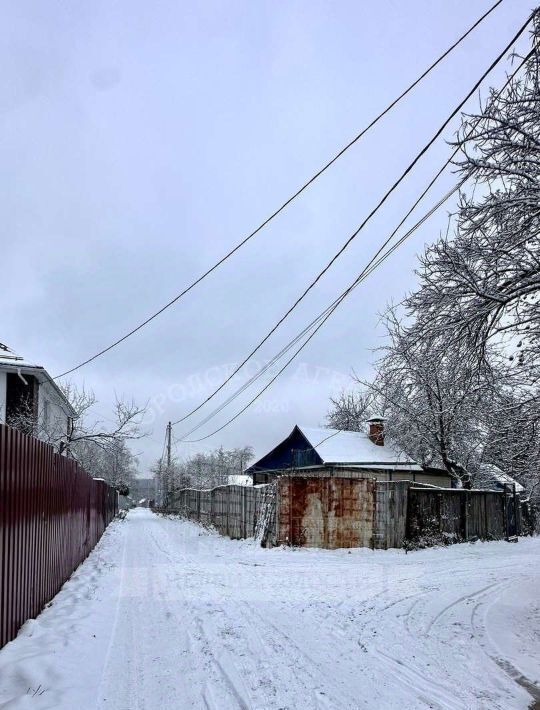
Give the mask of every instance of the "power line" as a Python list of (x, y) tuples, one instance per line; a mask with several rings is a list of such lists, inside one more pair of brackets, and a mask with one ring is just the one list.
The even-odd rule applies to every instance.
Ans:
[[(347, 289), (334, 304), (326, 311), (324, 316), (309, 336), (293, 354), (285, 364), (267, 384), (238, 412), (220, 427), (209, 434), (198, 439), (178, 439), (182, 441), (189, 443), (197, 443), (213, 436), (222, 430), (234, 421), (250, 407), (277, 379), (306, 346), (309, 342), (322, 327), (338, 307), (355, 287), (363, 281), (391, 255), (426, 219), (422, 219), (421, 222), (416, 225), (357, 279), (352, 286)], [(449, 196), (455, 192), (457, 188), (454, 188), (451, 192), (446, 195), (441, 202), (445, 201)], [(441, 204), (437, 204), (435, 209), (431, 210), (429, 214), (432, 214)], [(204, 422), (189, 433), (192, 433), (206, 422)]]
[(183, 421), (197, 411), (226, 385), (250, 359), (268, 340), (272, 335), (296, 308), (358, 235), (370, 221), (433, 144), (450, 122), (479, 87), (484, 80), (526, 28), (532, 18), (528, 18), (527, 22), (520, 29), (505, 48), (491, 64), (461, 102), (457, 106), (403, 172), (359, 226), (350, 236), (336, 253), (292, 305), (263, 338), (251, 351), (223, 383), (200, 404), (183, 417), (172, 424), (175, 425)]
[(383, 257), (377, 259), (383, 250), (390, 242), (442, 173), (450, 161), (450, 159), (437, 173), (400, 222), (349, 287), (313, 320), (278, 353), (266, 363), (263, 368), (249, 379), (243, 385), (215, 410), (182, 437), (180, 441), (191, 434), (217, 415), (223, 408), (229, 404), (273, 366), (285, 354), (306, 335), (367, 276), (386, 259), (389, 255), (418, 229), (447, 199), (459, 189), (462, 183), (454, 187), (411, 228), (398, 241)]
[[(348, 295), (377, 268), (407, 239), (454, 193), (458, 190), (462, 183), (460, 183), (450, 191), (433, 207), (385, 253), (377, 259), (384, 246), (375, 255), (361, 273), (345, 291), (284, 348), (258, 373), (248, 380), (240, 389), (196, 426), (176, 441), (190, 443), (197, 443), (206, 439), (217, 433), (239, 416), (244, 411), (266, 390), (292, 361), (321, 327)], [(256, 396), (250, 401), (246, 407), (224, 425), (210, 434), (199, 439), (189, 440), (185, 438), (193, 433), (215, 416), (226, 406), (235, 399), (268, 369), (306, 335), (311, 331), (314, 331), (310, 335), (284, 366)], [(397, 231), (397, 227), (386, 241), (385, 246)]]
[(345, 152), (355, 144), (406, 96), (442, 61), (486, 18), (501, 4), (503, 0), (497, 0), (483, 15), (442, 54), (411, 84), (364, 128), (292, 195), (257, 227), (237, 244), (219, 260), (156, 312), (151, 315), (138, 325), (112, 343), (84, 361), (53, 378), (58, 379), (71, 373), (83, 367), (113, 349), (143, 328), (177, 302), (232, 256), (256, 235), (284, 210), (338, 160)]
[[(341, 296), (303, 331), (301, 335), (307, 332), (315, 322), (320, 321), (315, 329), (273, 378), (235, 415), (220, 427), (209, 434), (199, 439), (192, 440), (180, 439), (189, 443), (197, 443), (213, 436), (234, 421), (244, 412), (267, 390), (311, 340), (341, 303), (358, 284), (366, 278), (422, 224), (452, 194), (466, 181), (463, 180), (437, 203), (434, 207), (395, 244), (374, 263), (376, 257), (389, 242), (399, 227), (389, 237), (365, 269), (353, 283)], [(460, 148), (457, 146), (452, 156), (433, 179), (400, 224), (401, 225), (433, 184)], [(513, 74), (507, 81), (499, 93), (506, 87), (512, 77), (516, 75), (529, 58), (537, 51), (534, 47), (527, 55)], [(188, 436), (214, 416), (213, 414), (184, 436)], [(290, 349), (292, 342), (298, 341), (299, 335), (281, 352), (283, 353)], [(214, 413), (219, 413), (223, 406)]]
[[(342, 296), (340, 296), (307, 326), (292, 340), (257, 373), (253, 376), (231, 397), (222, 404), (227, 404), (263, 374), (312, 328)], [(459, 150), (455, 149), (451, 156), (437, 173), (407, 213), (368, 263), (365, 269), (369, 267), (381, 252), (392, 239), (451, 162)], [(250, 354), (206, 399), (182, 418), (173, 422), (173, 426), (182, 422), (199, 410), (219, 392), (240, 370), (265, 341), (261, 341), (257, 347)], [(428, 216), (453, 194), (457, 191), (462, 182), (450, 191), (436, 207), (428, 213)], [(214, 416), (224, 406), (222, 405), (199, 424), (196, 429)], [(427, 217), (426, 215), (406, 236), (410, 235)], [(195, 431), (191, 430), (187, 435)], [(353, 285), (347, 291), (351, 290)]]

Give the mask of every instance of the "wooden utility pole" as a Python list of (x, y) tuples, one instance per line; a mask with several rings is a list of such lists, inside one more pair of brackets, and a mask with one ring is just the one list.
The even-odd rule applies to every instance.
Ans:
[(170, 474), (171, 461), (172, 425), (169, 421), (166, 428), (166, 449), (167, 453), (166, 460), (166, 465), (162, 471), (163, 461), (163, 456), (160, 460), (161, 487), (162, 491), (161, 496), (161, 504), (164, 508), (167, 506), (169, 494)]
[(171, 422), (168, 422), (167, 429), (167, 465), (168, 469), (170, 469), (171, 463), (171, 446), (172, 430), (172, 426)]

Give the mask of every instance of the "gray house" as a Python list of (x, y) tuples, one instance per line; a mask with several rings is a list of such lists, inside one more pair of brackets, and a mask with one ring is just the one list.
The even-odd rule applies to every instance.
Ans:
[(380, 417), (372, 417), (366, 424), (366, 432), (355, 432), (321, 428), (306, 427), (297, 425), (288, 436), (269, 452), (247, 469), (245, 473), (252, 476), (254, 485), (266, 483), (283, 473), (363, 478), (370, 477), (383, 481), (410, 480), (442, 487), (452, 487), (452, 479), (445, 470), (430, 468), (428, 471), (386, 441), (384, 433), (384, 419)]
[(64, 449), (76, 412), (54, 380), (43, 367), (28, 361), (0, 342), (0, 422), (20, 428), (43, 440), (53, 444), (60, 450)]

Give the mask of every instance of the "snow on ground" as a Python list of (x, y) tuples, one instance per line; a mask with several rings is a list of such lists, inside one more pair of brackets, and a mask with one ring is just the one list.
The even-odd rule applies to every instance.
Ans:
[(177, 709), (326, 710), (365, 708), (525, 709), (534, 702), (530, 691), (540, 699), (540, 538), (521, 539), (517, 545), (504, 542), (467, 544), (406, 554), (402, 551), (261, 549), (251, 541), (233, 541), (206, 532), (190, 522), (161, 518), (144, 509), (135, 509), (125, 521), (112, 524), (97, 547), (39, 618), (26, 624), (17, 639), (0, 651), (0, 708), (91, 710)]

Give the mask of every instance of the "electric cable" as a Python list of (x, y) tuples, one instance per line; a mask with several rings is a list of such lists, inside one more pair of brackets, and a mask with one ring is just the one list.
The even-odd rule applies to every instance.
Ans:
[(501, 4), (503, 0), (498, 0), (446, 50), (413, 82), (363, 129), (310, 178), (291, 196), (257, 227), (232, 248), (220, 259), (187, 286), (171, 300), (132, 329), (103, 349), (73, 367), (54, 377), (53, 379), (58, 379), (72, 373), (97, 359), (122, 343), (143, 328), (182, 298), (232, 256), (271, 222), (324, 173), (350, 148), (354, 145), (407, 95), (478, 26)]

